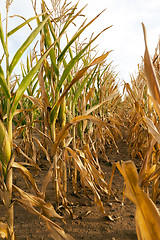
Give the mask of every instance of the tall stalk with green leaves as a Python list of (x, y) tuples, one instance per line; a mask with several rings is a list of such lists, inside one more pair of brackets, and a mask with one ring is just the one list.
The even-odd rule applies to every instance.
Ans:
[[(0, 121), (0, 133), (1, 131), (0, 140), (0, 163), (2, 167), (1, 178), (1, 188), (3, 199), (3, 201), (6, 206), (7, 223), (6, 227), (7, 231), (6, 233), (7, 239), (15, 239), (13, 226), (14, 218), (14, 213), (12, 199), (12, 166), (14, 162), (14, 158), (12, 138), (12, 124), (13, 118), (17, 108), (17, 106), (23, 94), (39, 69), (42, 63), (48, 54), (52, 47), (52, 46), (46, 51), (36, 64), (28, 73), (22, 80), (13, 95), (11, 91), (10, 81), (13, 71), (18, 63), (21, 57), (25, 51), (30, 45), (42, 29), (50, 16), (46, 15), (42, 22), (40, 22), (37, 28), (31, 32), (28, 37), (17, 51), (11, 61), (9, 61), (8, 41), (10, 36), (15, 33), (28, 23), (27, 22), (21, 24), (9, 32), (8, 31), (8, 15), (9, 9), (11, 2), (8, 0), (6, 2), (6, 29), (4, 30), (2, 23), (1, 14), (0, 17), (0, 38), (3, 49), (3, 52), (1, 56), (0, 67), (0, 80), (1, 92), (5, 98), (4, 101), (6, 105), (6, 112), (2, 112), (2, 118)], [(37, 17), (29, 18), (28, 22), (29, 22)], [(7, 115), (6, 120), (3, 118), (5, 114)]]

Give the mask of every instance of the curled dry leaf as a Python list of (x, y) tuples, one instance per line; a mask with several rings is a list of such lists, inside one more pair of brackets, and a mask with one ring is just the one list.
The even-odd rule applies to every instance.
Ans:
[(39, 197), (35, 196), (32, 194), (24, 192), (23, 190), (14, 185), (13, 184), (13, 189), (21, 198), (22, 199), (23, 199), (29, 202), (30, 204), (31, 205), (39, 208), (43, 210), (43, 212), (46, 216), (51, 217), (63, 219), (63, 217), (62, 217), (58, 214), (57, 213), (52, 205), (53, 204), (47, 203), (42, 199)]
[(19, 154), (19, 153), (23, 155), (28, 161), (29, 159), (30, 164), (35, 167), (35, 168), (40, 169), (39, 167), (33, 159), (28, 156), (27, 157), (27, 153), (26, 155), (23, 150), (14, 143), (13, 146), (14, 146), (17, 153)]
[(51, 160), (49, 155), (46, 149), (37, 138), (33, 137), (33, 139), (37, 142), (39, 146), (45, 154), (47, 159), (50, 164), (51, 164)]
[(19, 170), (23, 175), (30, 183), (34, 189), (36, 193), (40, 196), (41, 194), (37, 187), (36, 182), (35, 182), (33, 177), (31, 173), (29, 172), (27, 168), (25, 168), (22, 164), (15, 162), (12, 164), (12, 167)]

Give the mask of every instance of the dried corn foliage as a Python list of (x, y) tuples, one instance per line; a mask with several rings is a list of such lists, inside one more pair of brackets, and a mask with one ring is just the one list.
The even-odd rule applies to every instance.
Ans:
[[(128, 93), (124, 101), (127, 106), (128, 114), (126, 113), (128, 120), (127, 122), (129, 130), (128, 139), (130, 143), (130, 147), (132, 158), (138, 157), (140, 161), (140, 170), (138, 174), (135, 166), (132, 161), (124, 163), (118, 163), (117, 166), (124, 178), (126, 186), (125, 195), (136, 204), (136, 227), (138, 239), (160, 239), (159, 229), (160, 221), (160, 215), (158, 210), (155, 205), (160, 195), (159, 182), (160, 175), (159, 166), (159, 146), (160, 142), (159, 107), (160, 88), (159, 83), (159, 43), (152, 61), (151, 59), (147, 44), (146, 28), (142, 22), (145, 44), (145, 52), (143, 61), (141, 66), (139, 66), (139, 71), (136, 78), (132, 77), (131, 81), (131, 85), (125, 83), (125, 88)], [(149, 191), (150, 184), (151, 186)]]

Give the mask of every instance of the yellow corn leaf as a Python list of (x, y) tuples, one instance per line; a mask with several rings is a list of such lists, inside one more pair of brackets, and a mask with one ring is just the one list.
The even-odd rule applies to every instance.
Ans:
[(147, 39), (146, 30), (144, 24), (142, 23), (143, 30), (144, 34), (145, 47), (144, 62), (144, 69), (147, 80), (148, 85), (151, 96), (160, 104), (160, 87), (156, 76), (152, 62), (150, 57), (147, 43)]
[(7, 231), (7, 224), (2, 222), (1, 220), (0, 223), (0, 237), (4, 239), (5, 237), (7, 240), (7, 234), (8, 236)]
[(83, 115), (75, 117), (71, 120), (72, 125), (73, 124), (76, 123), (80, 121), (87, 120), (89, 120), (94, 123), (98, 125), (100, 125), (106, 127), (107, 127), (107, 124), (105, 123), (101, 120), (94, 116), (90, 115)]
[(160, 230), (159, 232), (160, 224), (160, 215), (156, 206), (153, 202), (147, 195), (139, 186), (138, 183), (138, 174), (135, 166), (133, 162), (131, 161), (126, 161), (128, 162), (117, 163), (117, 166), (119, 170), (123, 176), (125, 180), (126, 187), (125, 191), (125, 195), (132, 201), (136, 204), (136, 217), (135, 215), (136, 225), (137, 235), (139, 240), (155, 240), (160, 239)]
[(150, 119), (146, 116), (144, 116), (143, 119), (146, 124), (148, 128), (148, 130), (151, 134), (156, 140), (159, 144), (160, 142), (160, 134), (158, 130), (151, 119)]
[[(16, 109), (13, 115), (14, 116), (22, 112), (26, 112), (24, 113), (29, 112), (33, 111), (33, 108), (23, 109), (24, 108), (20, 109)], [(6, 119), (7, 118), (7, 114), (6, 113), (3, 117), (3, 119)]]
[(153, 104), (154, 108), (157, 113), (160, 119), (160, 105), (158, 103), (152, 96), (148, 95), (150, 100), (154, 103)]
[(109, 53), (113, 51), (109, 51), (105, 54), (104, 54), (99, 57), (98, 57), (94, 60), (92, 62), (89, 66), (92, 66), (100, 63), (104, 61), (109, 54)]
[(124, 87), (127, 91), (133, 100), (136, 101), (135, 97), (134, 96), (133, 92), (129, 84), (130, 83), (126, 83), (125, 82)]

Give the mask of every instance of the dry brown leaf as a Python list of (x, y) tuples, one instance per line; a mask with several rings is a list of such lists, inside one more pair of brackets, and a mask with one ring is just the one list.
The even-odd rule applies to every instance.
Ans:
[(14, 185), (13, 184), (13, 188), (16, 193), (18, 193), (19, 196), (23, 199), (27, 201), (33, 206), (35, 206), (41, 209), (42, 209), (46, 216), (51, 217), (53, 217), (63, 219), (63, 217), (62, 217), (58, 214), (57, 213), (52, 205), (53, 204), (47, 203), (41, 198), (36, 196), (35, 196), (32, 194), (24, 192), (23, 190)]
[(33, 137), (33, 139), (37, 142), (39, 146), (45, 154), (47, 159), (50, 164), (51, 164), (51, 160), (49, 155), (46, 149), (37, 138)]
[(16, 152), (22, 154), (28, 161), (29, 159), (30, 164), (35, 167), (35, 168), (40, 169), (38, 165), (35, 163), (33, 159), (28, 156), (27, 157), (27, 153), (26, 155), (23, 150), (14, 143), (13, 142), (13, 146), (15, 147)]
[(20, 163), (14, 162), (12, 165), (12, 167), (19, 170), (30, 183), (34, 189), (36, 193), (40, 196), (41, 194), (37, 187), (37, 186), (32, 175), (28, 170), (27, 168), (26, 168), (22, 165)]

